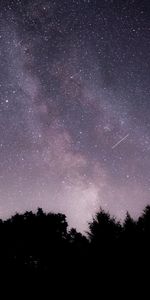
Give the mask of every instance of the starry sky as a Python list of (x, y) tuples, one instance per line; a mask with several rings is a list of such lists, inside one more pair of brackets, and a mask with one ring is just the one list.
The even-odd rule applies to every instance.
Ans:
[(82, 231), (87, 230), (87, 224), (100, 206), (114, 215), (119, 219), (123, 219), (127, 210), (135, 217), (139, 215), (146, 204), (150, 203), (150, 47), (150, 2), (142, 0), (14, 0), (0, 0), (0, 7), (0, 217), (5, 219), (17, 211), (34, 210), (41, 206), (45, 211), (61, 212), (66, 214), (70, 225)]

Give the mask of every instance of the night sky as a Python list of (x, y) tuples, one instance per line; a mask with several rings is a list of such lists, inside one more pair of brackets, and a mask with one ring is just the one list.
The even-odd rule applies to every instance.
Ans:
[(45, 211), (61, 212), (66, 214), (69, 224), (82, 231), (87, 229), (87, 224), (100, 206), (121, 220), (128, 210), (134, 218), (139, 215), (146, 204), (150, 203), (150, 2), (139, 0), (39, 0), (19, 0), (9, 1), (0, 0), (0, 7), (0, 218), (8, 217), (17, 211), (34, 210), (41, 206)]

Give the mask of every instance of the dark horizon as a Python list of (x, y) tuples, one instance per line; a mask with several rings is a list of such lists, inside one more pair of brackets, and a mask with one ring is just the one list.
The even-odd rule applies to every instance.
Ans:
[(128, 215), (129, 215), (134, 222), (137, 222), (140, 217), (146, 208), (150, 206), (148, 204), (141, 212), (138, 216), (135, 217), (130, 214), (129, 211), (126, 211), (124, 218), (120, 219), (116, 216), (113, 214), (112, 214), (107, 210), (100, 206), (95, 213), (95, 214), (92, 215), (90, 220), (87, 220), (86, 227), (86, 229), (84, 230), (79, 230), (81, 229), (74, 226), (74, 227), (69, 224), (69, 221), (67, 215), (66, 215), (61, 211), (51, 211), (53, 210), (47, 211), (42, 208), (43, 207), (38, 207), (33, 210), (29, 210), (15, 211), (12, 215), (8, 215), (7, 217), (0, 218), (0, 221), (5, 222), (9, 221), (17, 215), (23, 216), (24, 215), (27, 213), (37, 214), (38, 210), (42, 210), (42, 212), (46, 215), (52, 214), (57, 215), (57, 214), (64, 215), (68, 224), (68, 230), (72, 229), (72, 228), (76, 230), (84, 236), (88, 236), (87, 235), (89, 229), (89, 225), (93, 220), (97, 213), (101, 211), (107, 214), (113, 219), (117, 222), (118, 222), (122, 227), (124, 223)]
[[(120, 274), (129, 268), (136, 276), (136, 270), (149, 268), (150, 234), (150, 206), (147, 206), (136, 222), (128, 213), (122, 225), (108, 213), (101, 209), (99, 209), (88, 226), (88, 230), (86, 236), (77, 231), (75, 228), (69, 228), (67, 220), (65, 215), (60, 213), (55, 214), (51, 212), (47, 214), (39, 207), (36, 214), (28, 210), (23, 214), (16, 214), (9, 219), (5, 221), (0, 220), (0, 239), (1, 243), (0, 252), (0, 266), (2, 274), (11, 274), (24, 277), (29, 276), (36, 282), (37, 275), (42, 279), (45, 274), (47, 279), (52, 279), (54, 275), (63, 283), (65, 278), (67, 279), (69, 274), (73, 276), (77, 270), (79, 278), (83, 276), (92, 282), (97, 279), (96, 269), (100, 267), (101, 273), (98, 278), (102, 279), (105, 272), (112, 282), (112, 270), (115, 275), (119, 279)], [(62, 270), (64, 275), (64, 279), (60, 277)], [(88, 275), (87, 270), (91, 270)]]

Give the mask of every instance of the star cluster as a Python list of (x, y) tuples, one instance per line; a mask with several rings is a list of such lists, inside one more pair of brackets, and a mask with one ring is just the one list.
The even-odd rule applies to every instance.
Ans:
[(70, 225), (82, 231), (87, 228), (87, 223), (92, 217), (96, 210), (101, 206), (119, 218), (124, 218), (127, 209), (135, 218), (150, 200), (150, 104), (149, 100), (150, 92), (150, 78), (149, 73), (150, 55), (148, 50), (150, 46), (150, 4), (146, 1), (132, 0), (128, 1), (112, 0), (54, 0), (29, 0), (8, 0), (0, 3), (0, 156), (0, 216), (5, 218), (16, 211), (34, 210), (38, 207), (42, 207), (47, 211), (60, 211), (66, 214)]

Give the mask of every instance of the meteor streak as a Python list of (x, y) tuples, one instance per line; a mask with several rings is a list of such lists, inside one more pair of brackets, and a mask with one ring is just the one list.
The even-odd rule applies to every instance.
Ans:
[(126, 139), (128, 139), (126, 138), (130, 135), (128, 134), (120, 140), (114, 145), (113, 144), (112, 149), (116, 148), (120, 143)]

